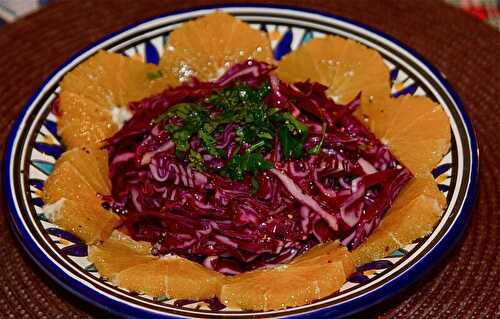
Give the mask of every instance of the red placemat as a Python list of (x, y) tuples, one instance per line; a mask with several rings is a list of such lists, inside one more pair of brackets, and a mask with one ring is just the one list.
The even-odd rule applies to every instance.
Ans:
[[(500, 153), (497, 147), (500, 124), (500, 33), (471, 17), (438, 1), (400, 1), (341, 0), (335, 1), (288, 1), (278, 2), (327, 11), (362, 22), (392, 35), (416, 50), (442, 71), (460, 96), (474, 124), (480, 145), (480, 194), (470, 227), (461, 243), (441, 265), (399, 296), (362, 314), (363, 317), (404, 318), (455, 318), (474, 317), (493, 318), (500, 317), (499, 254), (500, 233), (499, 224), (500, 207), (499, 200)], [(101, 37), (134, 22), (181, 8), (215, 3), (211, 1), (156, 1), (93, 0), (89, 1), (61, 1), (1, 29), (0, 35), (0, 148), (3, 152), (6, 137), (11, 124), (23, 105), (49, 73), (76, 52)], [(106, 315), (70, 295), (45, 276), (25, 254), (8, 227), (7, 208), (3, 196), (0, 201), (0, 316), (10, 318), (102, 318)]]
[[(483, 21), (492, 25), (498, 29), (500, 29), (500, 0), (441, 0), (458, 7), (470, 14)], [(33, 12), (47, 5), (51, 4), (54, 0), (25, 1), (11, 0), (0, 0), (0, 25), (13, 22), (18, 18)]]

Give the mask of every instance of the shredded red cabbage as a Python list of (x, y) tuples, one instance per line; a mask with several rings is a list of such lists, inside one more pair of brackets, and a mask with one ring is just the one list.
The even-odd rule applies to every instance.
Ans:
[[(339, 105), (325, 95), (326, 87), (318, 83), (304, 82), (287, 85), (270, 72), (275, 68), (263, 62), (248, 61), (234, 66), (219, 79), (212, 83), (193, 81), (130, 105), (134, 115), (116, 134), (107, 141), (113, 194), (107, 198), (114, 210), (124, 216), (124, 225), (134, 240), (144, 240), (153, 243), (153, 253), (160, 255), (173, 253), (198, 262), (211, 269), (227, 274), (235, 274), (267, 265), (287, 262), (316, 244), (333, 239), (339, 239), (350, 249), (357, 247), (374, 230), (400, 190), (411, 177), (411, 173), (399, 164), (386, 147), (351, 114), (361, 102), (359, 95), (348, 105)], [(257, 193), (252, 193), (252, 179), (248, 176), (239, 181), (211, 172), (197, 170), (176, 155), (176, 147), (169, 132), (155, 119), (174, 105), (183, 102), (195, 102), (205, 99), (214, 91), (239, 83), (255, 87), (267, 81), (272, 88), (264, 100), (269, 107), (286, 110), (308, 127), (308, 134), (304, 144), (305, 150), (317, 150), (286, 162), (282, 155), (280, 142), (275, 137), (272, 149), (265, 156), (275, 167), (260, 171), (256, 177), (259, 187)], [(201, 154), (204, 164), (211, 169), (219, 169), (239, 151), (235, 146), (237, 124), (229, 123), (215, 135), (217, 147), (226, 153), (226, 160), (209, 155), (196, 136), (190, 139), (190, 147)]]

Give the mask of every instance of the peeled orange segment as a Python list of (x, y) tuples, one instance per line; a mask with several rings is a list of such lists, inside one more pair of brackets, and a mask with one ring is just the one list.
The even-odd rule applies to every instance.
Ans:
[(125, 118), (129, 116), (127, 108), (129, 102), (139, 100), (160, 92), (170, 86), (178, 83), (175, 79), (161, 71), (160, 67), (128, 58), (119, 54), (102, 51), (82, 63), (66, 75), (61, 83), (60, 104), (61, 115), (58, 120), (58, 129), (65, 145), (69, 148), (83, 146), (98, 147), (102, 141), (115, 133)]
[(229, 283), (222, 286), (220, 299), (228, 306), (238, 308), (264, 311), (296, 306), (306, 304), (327, 295), (324, 292), (328, 291), (332, 293), (340, 288), (345, 280), (342, 269), (336, 265), (318, 266), (312, 266), (302, 269), (298, 268), (290, 269), (285, 264), (271, 271), (262, 271), (256, 276), (246, 279), (244, 273), (240, 279)]
[(441, 209), (444, 209), (447, 205), (445, 196), (438, 188), (435, 180), (430, 173), (411, 179), (404, 187), (398, 195), (391, 207), (391, 209), (397, 209), (406, 205), (410, 203), (418, 197), (418, 196), (423, 195), (436, 199), (438, 204)]
[(162, 261), (168, 265), (167, 277), (165, 278), (166, 296), (172, 298), (180, 298), (198, 300), (210, 298), (216, 296), (220, 288), (223, 275), (214, 271), (208, 269), (196, 263), (183, 258), (174, 258), (176, 259)]
[(87, 243), (93, 243), (97, 238), (104, 239), (108, 236), (111, 231), (120, 221), (119, 217), (111, 212), (106, 210), (101, 207), (101, 202), (97, 195), (96, 191), (70, 161), (65, 161), (56, 165), (54, 170), (45, 183), (43, 193), (43, 200), (47, 204), (44, 208), (45, 212), (49, 211), (53, 222), (65, 229), (81, 236)]
[(394, 250), (411, 243), (418, 238), (426, 235), (430, 233), (441, 217), (443, 210), (446, 205), (446, 201), (443, 194), (439, 191), (433, 178), (430, 174), (426, 176), (414, 178), (403, 189), (396, 199), (394, 203), (382, 220), (378, 227), (367, 239), (364, 243), (352, 251), (352, 256), (357, 266), (373, 260), (381, 258), (386, 256)]
[(109, 182), (107, 177), (107, 171), (102, 171), (102, 164), (98, 163), (98, 158), (102, 158), (102, 155), (97, 156), (97, 153), (104, 153), (107, 151), (83, 147), (74, 148), (62, 154), (62, 156), (57, 161), (56, 165), (60, 165), (65, 162), (70, 162), (82, 175), (89, 184), (98, 192), (102, 194), (109, 194), (110, 192)]
[(110, 130), (106, 127), (101, 127), (100, 123), (92, 122), (82, 116), (82, 120), (78, 122), (76, 118), (71, 119), (71, 123), (66, 125), (65, 123), (65, 129), (58, 129), (59, 134), (62, 138), (63, 144), (68, 148), (78, 147), (84, 145), (88, 145), (91, 147), (101, 147), (104, 140), (113, 135), (114, 130)]
[[(111, 189), (111, 181), (109, 175), (108, 155), (108, 151), (102, 150), (92, 149), (91, 152), (95, 158), (96, 162), (96, 164), (100, 173), (108, 188), (109, 189)], [(83, 147), (87, 150), (89, 150), (89, 148), (87, 147)]]
[(101, 276), (113, 281), (114, 281), (119, 273), (124, 270), (131, 267), (148, 262), (154, 259), (153, 256), (147, 255), (127, 254), (127, 252), (117, 251), (113, 251), (95, 246), (89, 247), (89, 259), (95, 266)]
[(340, 260), (344, 258), (348, 258), (349, 254), (348, 250), (337, 241), (333, 241), (331, 242), (321, 243), (313, 247), (303, 254), (295, 258), (291, 262), (291, 264), (296, 264), (304, 262), (311, 260), (315, 260), (318, 258), (324, 259), (324, 262), (328, 262), (328, 260)]
[(338, 261), (342, 262), (346, 278), (353, 272), (354, 266), (350, 252), (348, 251), (346, 247), (340, 245), (338, 241), (323, 243), (315, 246), (311, 249), (302, 255), (292, 260), (291, 265), (301, 265), (299, 266), (314, 265), (325, 264)]
[(195, 300), (200, 300), (214, 297), (219, 291), (222, 275), (213, 271), (209, 270), (198, 264), (183, 258), (174, 256), (167, 256), (160, 259), (136, 265), (120, 272), (115, 278), (114, 283), (124, 288), (137, 292), (145, 293), (152, 296), (165, 296), (169, 298), (177, 298)]
[(226, 277), (219, 296), (220, 301), (228, 306), (254, 310), (270, 310), (302, 305), (327, 296), (339, 290), (348, 277), (354, 270), (354, 264), (348, 251), (335, 242), (319, 245), (297, 258), (288, 265), (280, 265), (276, 267), (248, 272), (232, 277)]
[(161, 261), (156, 260), (149, 262), (141, 263), (133, 266), (115, 275), (113, 282), (116, 285), (134, 292), (140, 293), (144, 293), (150, 296), (165, 296), (166, 292), (165, 279), (168, 266)]
[(115, 230), (108, 239), (101, 244), (89, 247), (89, 252), (88, 259), (92, 262), (99, 272), (101, 276), (113, 281), (118, 273), (126, 269), (137, 265), (146, 263), (157, 258), (150, 254), (151, 246), (149, 243), (140, 241), (135, 241), (119, 231)]
[(442, 213), (436, 200), (425, 195), (421, 195), (415, 199), (412, 203), (396, 211), (392, 212), (373, 234), (368, 237), (367, 241), (353, 251), (353, 255), (356, 265), (360, 265), (373, 260), (381, 258), (387, 255), (391, 252), (413, 242), (417, 238), (424, 236), (431, 232), (433, 228), (440, 218)]
[(119, 218), (113, 214), (103, 214), (101, 211), (90, 208), (77, 201), (67, 199), (63, 197), (54, 203), (44, 206), (44, 210), (46, 215), (50, 221), (64, 229), (74, 234), (88, 244), (91, 244), (103, 240), (109, 236), (119, 221)]
[[(427, 139), (418, 141), (404, 140), (392, 140), (388, 139), (383, 142), (387, 143), (391, 151), (399, 161), (405, 165), (413, 174), (417, 176), (430, 173), (433, 168), (437, 166), (443, 157), (450, 150), (450, 137), (435, 139)], [(421, 129), (426, 130), (423, 126)]]
[(132, 238), (120, 231), (114, 230), (110, 237), (104, 242), (99, 247), (105, 250), (114, 250), (119, 251), (128, 252), (132, 254), (143, 255), (150, 255), (152, 246), (149, 242), (132, 240)]
[[(418, 237), (426, 235), (431, 232), (433, 228), (441, 217), (442, 211), (437, 200), (425, 195), (421, 195), (414, 200), (405, 210), (397, 214), (389, 214), (386, 218), (382, 229), (390, 233), (402, 244), (410, 243)], [(404, 219), (403, 224), (399, 219)]]
[(249, 272), (228, 279), (221, 289), (219, 298), (221, 302), (230, 307), (236, 307), (244, 309), (259, 310), (267, 311), (306, 304), (318, 299), (325, 297), (339, 290), (346, 278), (342, 263), (341, 261), (324, 264), (303, 266), (283, 265), (274, 268)]
[(249, 25), (225, 13), (219, 11), (186, 23), (170, 33), (166, 49), (159, 65), (179, 80), (186, 81), (193, 77), (203, 81), (213, 80), (219, 77), (232, 65), (251, 59), (272, 63), (273, 57), (269, 40), (266, 34), (260, 31), (252, 29)]
[(382, 58), (378, 52), (354, 41), (335, 36), (326, 36), (326, 37), (313, 39), (286, 56), (278, 63), (277, 74), (281, 79), (290, 83), (309, 80), (314, 82), (318, 82), (328, 87), (327, 94), (334, 99), (337, 103), (344, 104), (353, 100), (359, 92), (362, 92), (362, 108), (374, 103), (378, 103), (390, 97), (389, 71)]
[(80, 94), (72, 93), (64, 89), (60, 94), (60, 110), (62, 114), (58, 120), (58, 131), (61, 136), (66, 147), (70, 148), (82, 146), (86, 146), (98, 148), (103, 140), (111, 136), (118, 128), (114, 122), (113, 124), (111, 111), (94, 101), (85, 97)]
[(96, 190), (89, 184), (85, 178), (76, 168), (71, 162), (66, 161), (56, 166), (52, 174), (48, 178), (44, 186), (43, 195), (43, 199), (45, 203), (53, 203), (61, 198), (64, 198), (81, 202), (83, 204), (89, 207), (99, 208), (101, 203), (100, 199), (97, 196)]
[(388, 146), (393, 154), (408, 168), (416, 175), (428, 174), (440, 161), (450, 148), (451, 133), (448, 118), (442, 107), (426, 97), (420, 96), (403, 96), (396, 99), (390, 99), (384, 104), (378, 104), (366, 109), (371, 128), (380, 140)]
[(147, 64), (137, 60), (131, 59), (120, 54), (103, 51), (99, 51), (96, 55), (83, 62), (65, 76), (61, 84), (61, 91), (63, 91), (81, 94), (87, 98), (92, 100), (103, 108), (109, 108), (117, 106), (126, 107), (129, 102), (139, 100), (157, 93), (167, 88), (168, 86), (178, 84), (175, 80), (167, 74), (163, 74), (158, 66)]
[(166, 256), (161, 258), (151, 255), (151, 246), (148, 242), (136, 241), (116, 229), (109, 238), (101, 244), (93, 246), (89, 249), (89, 260), (94, 263), (101, 276), (106, 277), (119, 286), (133, 291), (147, 294), (151, 296), (165, 296), (171, 298), (177, 298), (199, 300), (214, 297), (219, 290), (222, 275), (213, 271), (209, 270), (198, 264), (183, 258), (175, 256)]

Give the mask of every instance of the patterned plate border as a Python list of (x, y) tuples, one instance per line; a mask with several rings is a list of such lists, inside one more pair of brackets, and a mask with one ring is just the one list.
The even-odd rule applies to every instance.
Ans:
[[(419, 76), (432, 95), (443, 105), (450, 107), (449, 114), (453, 119), (452, 123), (453, 135), (459, 138), (453, 142), (460, 156), (455, 157), (458, 161), (454, 170), (458, 175), (452, 183), (459, 186), (454, 192), (452, 186), (448, 199), (450, 207), (436, 229), (424, 243), (419, 243), (407, 258), (403, 258), (391, 268), (359, 289), (350, 289), (336, 297), (327, 298), (311, 305), (280, 311), (256, 314), (235, 312), (237, 317), (259, 317), (280, 316), (323, 317), (341, 316), (360, 310), (389, 297), (408, 285), (439, 260), (453, 246), (465, 229), (475, 197), (477, 178), (478, 160), (477, 147), (472, 127), (457, 96), (438, 71), (417, 54), (393, 38), (351, 20), (315, 11), (299, 9), (293, 7), (252, 5), (248, 6), (225, 6), (224, 10), (230, 11), (245, 20), (297, 25), (299, 21), (309, 28), (348, 36), (375, 48), (386, 56), (396, 56), (400, 66)], [(26, 250), (39, 266), (64, 287), (83, 299), (117, 315), (129, 317), (154, 316), (164, 318), (170, 318), (165, 309), (147, 301), (139, 303), (135, 300), (130, 300), (130, 295), (103, 290), (99, 281), (94, 277), (82, 279), (75, 264), (65, 263), (47, 245), (48, 235), (33, 227), (36, 215), (27, 204), (31, 195), (25, 183), (29, 162), (28, 149), (33, 146), (22, 137), (31, 136), (41, 126), (35, 125), (28, 127), (27, 123), (40, 123), (47, 115), (45, 111), (61, 75), (98, 49), (125, 50), (138, 41), (173, 28), (183, 20), (207, 13), (216, 7), (206, 7), (177, 12), (149, 20), (126, 28), (107, 37), (83, 50), (54, 72), (40, 87), (24, 108), (15, 123), (9, 137), (4, 160), (4, 184), (15, 233)], [(176, 308), (168, 308), (169, 314), (184, 316), (200, 316), (220, 317), (228, 312), (212, 313)], [(45, 103), (40, 103), (46, 93)]]

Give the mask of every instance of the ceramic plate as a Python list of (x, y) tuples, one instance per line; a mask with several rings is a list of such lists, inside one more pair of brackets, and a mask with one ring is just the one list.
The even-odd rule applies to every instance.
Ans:
[(117, 287), (102, 279), (87, 259), (87, 247), (81, 240), (48, 222), (42, 210), (41, 190), (57, 159), (64, 151), (57, 133), (57, 119), (51, 112), (50, 105), (59, 90), (58, 84), (67, 72), (99, 50), (103, 49), (122, 53), (128, 56), (140, 54), (147, 62), (158, 64), (170, 32), (187, 20), (212, 12), (215, 8), (202, 8), (170, 14), (146, 21), (110, 35), (77, 54), (52, 74), (29, 101), (19, 116), (9, 138), (4, 160), (5, 166), (4, 183), (15, 233), (29, 254), (54, 280), (79, 297), (120, 317), (170, 318), (175, 317), (216, 318), (226, 316), (242, 318), (298, 317), (309, 318), (344, 316), (362, 310), (395, 294), (415, 280), (448, 252), (463, 232), (470, 215), (476, 189), (477, 167), (477, 148), (471, 125), (458, 98), (439, 72), (417, 54), (396, 40), (386, 35), (348, 19), (321, 13), (274, 6), (231, 6), (220, 8), (251, 24), (254, 28), (269, 32), (276, 60), (312, 38), (333, 34), (356, 40), (380, 52), (389, 68), (393, 97), (407, 94), (428, 96), (442, 105), (448, 115), (452, 132), (452, 148), (433, 172), (441, 190), (447, 197), (448, 207), (439, 223), (430, 235), (392, 253), (385, 258), (360, 266), (338, 293), (308, 305), (283, 310), (266, 312), (249, 312), (236, 309), (215, 309), (213, 304), (203, 302), (189, 303), (135, 294)]

